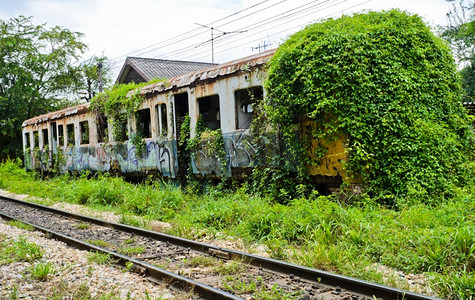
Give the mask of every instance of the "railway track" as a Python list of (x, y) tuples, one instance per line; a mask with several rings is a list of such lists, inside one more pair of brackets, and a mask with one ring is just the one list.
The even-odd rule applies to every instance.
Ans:
[(130, 266), (132, 270), (159, 281), (166, 282), (175, 288), (193, 292), (205, 299), (244, 299), (258, 295), (272, 295), (276, 299), (286, 298), (297, 299), (388, 299), (427, 300), (435, 298), (339, 275), (258, 256), (142, 229), (58, 210), (48, 207), (11, 198), (0, 196), (0, 217), (7, 219), (18, 220), (31, 225), (55, 238), (80, 249), (104, 252), (108, 254), (119, 263)]

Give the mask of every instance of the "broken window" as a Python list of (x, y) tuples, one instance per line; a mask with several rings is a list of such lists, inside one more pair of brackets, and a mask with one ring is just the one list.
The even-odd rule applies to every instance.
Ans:
[(198, 99), (199, 110), (199, 114), (201, 115), (203, 121), (207, 127), (213, 130), (220, 128), (220, 118), (219, 99), (219, 95), (212, 95), (214, 96), (209, 96)]
[(112, 128), (113, 132), (114, 140), (117, 141), (125, 141), (127, 138), (127, 114), (123, 112), (122, 113), (118, 113), (114, 116)]
[(83, 121), (79, 123), (80, 127), (80, 144), (89, 144), (89, 126), (88, 121)]
[(252, 87), (253, 88), (239, 90), (235, 91), (236, 115), (236, 129), (246, 129), (250, 127), (253, 118), (254, 106), (256, 102), (263, 99), (263, 90), (262, 86)]
[(160, 104), (155, 106), (155, 109), (157, 117), (157, 125), (159, 136), (167, 136), (168, 132), (167, 113), (167, 109), (166, 104)]
[(66, 129), (67, 133), (67, 139), (66, 143), (71, 146), (75, 144), (75, 139), (74, 124), (67, 124)]
[(101, 143), (106, 141), (107, 140), (108, 132), (108, 123), (107, 118), (106, 116), (102, 114), (98, 114), (97, 123), (97, 139), (98, 143)]
[(34, 144), (31, 146), (35, 147), (39, 147), (39, 136), (38, 131), (34, 131), (33, 133), (34, 139)]
[(27, 132), (23, 135), (25, 135), (25, 148), (30, 148), (31, 144), (30, 143), (30, 134), (31, 133)]
[(63, 125), (58, 125), (58, 143), (60, 147), (64, 146), (64, 130)]
[(48, 148), (48, 129), (43, 129), (42, 132), (42, 148), (44, 149)]
[(150, 110), (151, 109), (147, 108), (146, 109), (138, 110), (135, 115), (136, 121), (136, 133), (142, 137), (143, 138), (150, 138), (151, 136), (151, 117)]
[(52, 122), (54, 123), (51, 123), (52, 141), (52, 143), (55, 150), (57, 138), (57, 129), (56, 122)]

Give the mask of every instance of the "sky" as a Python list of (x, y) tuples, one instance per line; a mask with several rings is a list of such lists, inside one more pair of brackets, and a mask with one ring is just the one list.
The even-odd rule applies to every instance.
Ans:
[(48, 27), (59, 26), (84, 34), (82, 41), (89, 47), (84, 59), (94, 55), (107, 57), (112, 65), (114, 76), (118, 73), (127, 56), (145, 57), (165, 59), (222, 63), (276, 47), (291, 34), (301, 29), (306, 25), (326, 19), (368, 10), (377, 11), (397, 8), (422, 17), (424, 21), (434, 28), (448, 24), (446, 15), (451, 5), (444, 0), (253, 0), (110, 0), (0, 0), (0, 19), (5, 20), (21, 15), (33, 18), (34, 24), (44, 24)]

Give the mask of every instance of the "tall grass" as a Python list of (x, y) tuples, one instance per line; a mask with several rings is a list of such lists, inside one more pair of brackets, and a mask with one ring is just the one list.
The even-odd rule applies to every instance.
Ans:
[(297, 198), (284, 205), (276, 203), (273, 199), (254, 195), (244, 186), (232, 192), (210, 186), (203, 192), (198, 193), (192, 188), (181, 188), (175, 185), (149, 181), (141, 184), (129, 184), (123, 178), (106, 175), (82, 176), (78, 177), (60, 176), (38, 182), (34, 174), (23, 171), (16, 162), (8, 161), (0, 165), (0, 182), (4, 189), (43, 197), (45, 189), (54, 201), (66, 201), (74, 203), (91, 205), (102, 209), (110, 209), (123, 214), (123, 223), (146, 226), (151, 219), (173, 223), (172, 233), (195, 239), (204, 232), (209, 235), (220, 232), (238, 237), (251, 244), (258, 242), (265, 244), (273, 257), (382, 283), (397, 284), (376, 271), (376, 266), (380, 264), (407, 273), (424, 274), (431, 282), (431, 287), (440, 297), (450, 299), (472, 299), (475, 293), (475, 185), (472, 181), (464, 188), (455, 188), (450, 192), (455, 196), (450, 200), (439, 200), (437, 205), (425, 205), (414, 199), (406, 199), (407, 205), (398, 210), (376, 204), (367, 196), (350, 205), (343, 203), (336, 197), (324, 197), (314, 193), (308, 198)]

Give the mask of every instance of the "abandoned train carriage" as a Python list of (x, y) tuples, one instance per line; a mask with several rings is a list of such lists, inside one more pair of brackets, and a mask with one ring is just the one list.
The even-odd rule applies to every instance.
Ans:
[[(110, 120), (89, 109), (88, 103), (29, 119), (23, 123), (23, 141), (25, 156), (25, 165), (29, 169), (51, 170), (55, 168), (63, 172), (76, 170), (113, 171), (125, 174), (147, 174), (151, 172), (157, 172), (164, 176), (174, 178), (188, 168), (187, 163), (178, 159), (178, 153), (186, 151), (178, 144), (181, 126), (186, 115), (190, 115), (190, 132), (192, 137), (200, 115), (206, 127), (213, 129), (221, 129), (224, 142), (226, 165), (224, 171), (221, 163), (213, 152), (206, 148), (206, 143), (202, 143), (193, 155), (185, 153), (190, 157), (193, 173), (202, 176), (237, 176), (254, 165), (258, 146), (252, 142), (249, 128), (253, 114), (252, 105), (254, 101), (265, 98), (266, 93), (263, 84), (267, 76), (265, 66), (275, 51), (269, 51), (173, 78), (167, 84), (157, 83), (143, 87), (139, 92), (144, 98), (135, 114), (128, 117), (126, 125), (129, 137), (139, 133), (145, 143), (145, 151), (140, 154), (130, 138), (114, 136)], [(343, 176), (340, 162), (344, 155), (343, 141), (335, 141), (328, 145), (329, 151), (321, 161), (321, 165), (309, 168), (310, 175), (333, 182), (334, 178)]]

